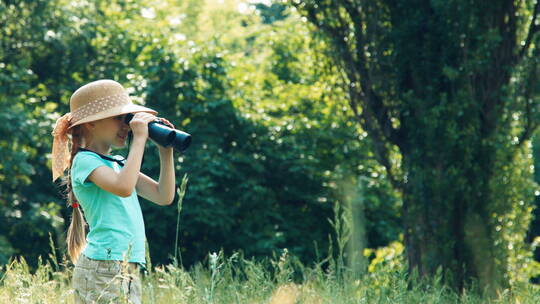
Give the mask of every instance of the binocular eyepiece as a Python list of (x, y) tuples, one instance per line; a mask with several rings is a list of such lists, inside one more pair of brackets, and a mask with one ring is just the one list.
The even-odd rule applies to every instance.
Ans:
[[(158, 119), (148, 123), (148, 129), (149, 133), (148, 136), (160, 145), (164, 147), (168, 147), (172, 146), (176, 150), (182, 152), (187, 149), (191, 142), (191, 135), (185, 132), (171, 128), (164, 123)], [(124, 120), (125, 124), (129, 124), (134, 115), (133, 113), (127, 113)]]

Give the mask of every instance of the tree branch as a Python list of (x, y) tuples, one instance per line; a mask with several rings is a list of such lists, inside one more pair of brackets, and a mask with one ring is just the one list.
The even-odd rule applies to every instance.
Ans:
[(401, 148), (401, 142), (399, 134), (401, 130), (392, 128), (392, 126), (390, 115), (388, 111), (388, 107), (384, 105), (383, 99), (373, 90), (373, 84), (370, 76), (368, 62), (364, 52), (364, 46), (366, 44), (362, 29), (362, 22), (364, 19), (361, 15), (359, 10), (350, 0), (346, 0), (342, 2), (354, 26), (354, 33), (356, 41), (355, 47), (359, 72), (361, 79), (359, 83), (360, 84), (366, 100), (366, 105), (369, 107), (377, 121), (380, 129), (385, 138), (390, 142)]
[(530, 24), (528, 32), (524, 46), (521, 49), (519, 53), (519, 57), (522, 58), (530, 46), (533, 37), (536, 32), (538, 32), (539, 27), (536, 24), (536, 22), (537, 16), (540, 10), (540, 0), (537, 0), (534, 7), (532, 19)]
[[(343, 83), (347, 86), (346, 90), (349, 94), (349, 104), (355, 115), (361, 127), (367, 131), (373, 140), (375, 155), (380, 164), (385, 167), (389, 179), (394, 188), (399, 190), (403, 189), (402, 183), (395, 175), (389, 158), (390, 152), (388, 147), (388, 143), (394, 143), (391, 139), (395, 140), (396, 135), (391, 135), (391, 122), (388, 114), (388, 110), (384, 105), (381, 98), (378, 97), (372, 89), (367, 67), (365, 66), (366, 60), (361, 47), (356, 53), (361, 58), (354, 58), (346, 39), (349, 33), (348, 24), (340, 15), (337, 7), (327, 6), (319, 2), (317, 10), (312, 6), (306, 5), (302, 7), (302, 11), (306, 12), (308, 18), (314, 24), (326, 33), (329, 38), (333, 40), (333, 46), (338, 52), (331, 55), (340, 66), (346, 75)], [(315, 12), (322, 12), (325, 20), (330, 20), (332, 16), (328, 16), (328, 10), (336, 10), (337, 23), (330, 25), (321, 21)], [(363, 44), (363, 39), (356, 37), (357, 48)], [(362, 114), (358, 112), (359, 101), (363, 101)], [(362, 25), (355, 24), (357, 31)]]
[(525, 127), (523, 131), (519, 137), (518, 146), (521, 146), (524, 142), (530, 138), (539, 125), (539, 123), (535, 122), (532, 116), (532, 112), (530, 100), (533, 93), (532, 91), (533, 86), (537, 83), (537, 64), (535, 60), (527, 79), (525, 86), (524, 98), (525, 100), (525, 115), (526, 123)]
[(370, 115), (364, 112), (361, 114), (358, 112), (357, 105), (354, 100), (357, 100), (355, 88), (349, 85), (348, 91), (350, 96), (349, 103), (357, 120), (364, 130), (365, 129), (369, 134), (372, 139), (376, 157), (378, 162), (384, 167), (387, 173), (387, 177), (394, 188), (400, 191), (404, 189), (403, 182), (397, 178), (390, 161), (390, 155), (387, 143), (379, 130), (373, 128), (374, 122), (371, 121)]

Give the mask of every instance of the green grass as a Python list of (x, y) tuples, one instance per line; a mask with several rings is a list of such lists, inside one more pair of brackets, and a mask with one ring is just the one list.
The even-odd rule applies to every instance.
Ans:
[[(476, 296), (466, 292), (459, 296), (443, 286), (436, 279), (409, 287), (406, 272), (402, 269), (381, 269), (376, 272), (364, 274), (357, 280), (346, 268), (339, 272), (334, 270), (336, 263), (331, 262), (325, 271), (318, 264), (307, 268), (284, 250), (282, 256), (257, 262), (245, 258), (238, 253), (225, 257), (222, 252), (210, 254), (207, 259), (188, 270), (172, 265), (154, 267), (150, 273), (143, 275), (143, 303), (191, 303), (269, 303), (273, 304), (302, 303), (489, 303)], [(70, 284), (73, 267), (68, 267), (56, 261), (38, 261), (39, 267), (32, 273), (23, 257), (18, 257), (4, 267), (0, 285), (0, 303), (26, 303), (73, 303), (73, 293)], [(502, 292), (492, 303), (540, 303), (540, 290), (530, 283)]]
[[(337, 257), (328, 257), (314, 265), (306, 266), (284, 249), (280, 256), (257, 261), (244, 258), (240, 252), (225, 257), (223, 252), (209, 254), (205, 260), (188, 269), (182, 267), (181, 256), (177, 250), (180, 239), (176, 236), (173, 263), (165, 266), (153, 266), (147, 254), (148, 272), (142, 275), (143, 293), (143, 303), (186, 304), (242, 303), (289, 304), (307, 303), (311, 304), (370, 303), (511, 303), (540, 303), (540, 288), (532, 284), (519, 284), (486, 300), (474, 293), (466, 291), (459, 295), (441, 284), (440, 276), (421, 282), (407, 275), (403, 254), (403, 245), (396, 241), (384, 248), (363, 250), (364, 255), (373, 257), (365, 274), (347, 267), (344, 258), (347, 241), (353, 234), (349, 208), (335, 204), (335, 219), (330, 221), (336, 233)], [(71, 284), (73, 267), (64, 254), (60, 262), (54, 249), (45, 262), (40, 257), (36, 271), (31, 271), (24, 257), (12, 257), (9, 263), (0, 269), (0, 303), (73, 303), (73, 291)], [(179, 228), (179, 217), (188, 179), (185, 174), (179, 191), (177, 232)], [(56, 248), (50, 236), (51, 249)], [(333, 252), (331, 241), (329, 252)]]

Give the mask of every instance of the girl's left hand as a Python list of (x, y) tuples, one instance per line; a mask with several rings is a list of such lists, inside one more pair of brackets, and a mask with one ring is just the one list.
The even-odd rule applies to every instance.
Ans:
[(164, 118), (158, 117), (161, 121), (170, 127), (174, 129), (175, 129), (174, 125), (166, 119)]

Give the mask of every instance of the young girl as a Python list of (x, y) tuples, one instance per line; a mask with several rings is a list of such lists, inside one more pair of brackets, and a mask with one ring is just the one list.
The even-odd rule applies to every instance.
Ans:
[[(123, 86), (114, 80), (104, 79), (86, 84), (75, 91), (70, 99), (70, 112), (58, 119), (53, 131), (52, 171), (54, 181), (63, 174), (65, 169), (69, 169), (67, 178), (62, 181), (67, 187), (67, 198), (73, 209), (71, 222), (67, 234), (68, 252), (74, 264), (72, 283), (74, 290), (75, 303), (108, 303), (115, 299), (128, 299), (132, 303), (141, 303), (142, 291), (140, 276), (140, 267), (145, 268), (145, 230), (143, 218), (137, 195), (160, 205), (170, 205), (174, 199), (175, 181), (173, 158), (173, 148), (164, 148), (159, 145), (160, 165), (159, 183), (139, 171), (148, 134), (148, 123), (159, 118), (170, 127), (175, 127), (165, 119), (156, 117), (157, 112), (149, 108), (133, 104)], [(129, 130), (134, 135), (127, 160), (119, 155), (110, 155), (111, 147), (124, 147)], [(123, 120), (126, 113), (135, 113), (128, 126)], [(86, 237), (84, 217), (89, 223), (89, 232)]]

